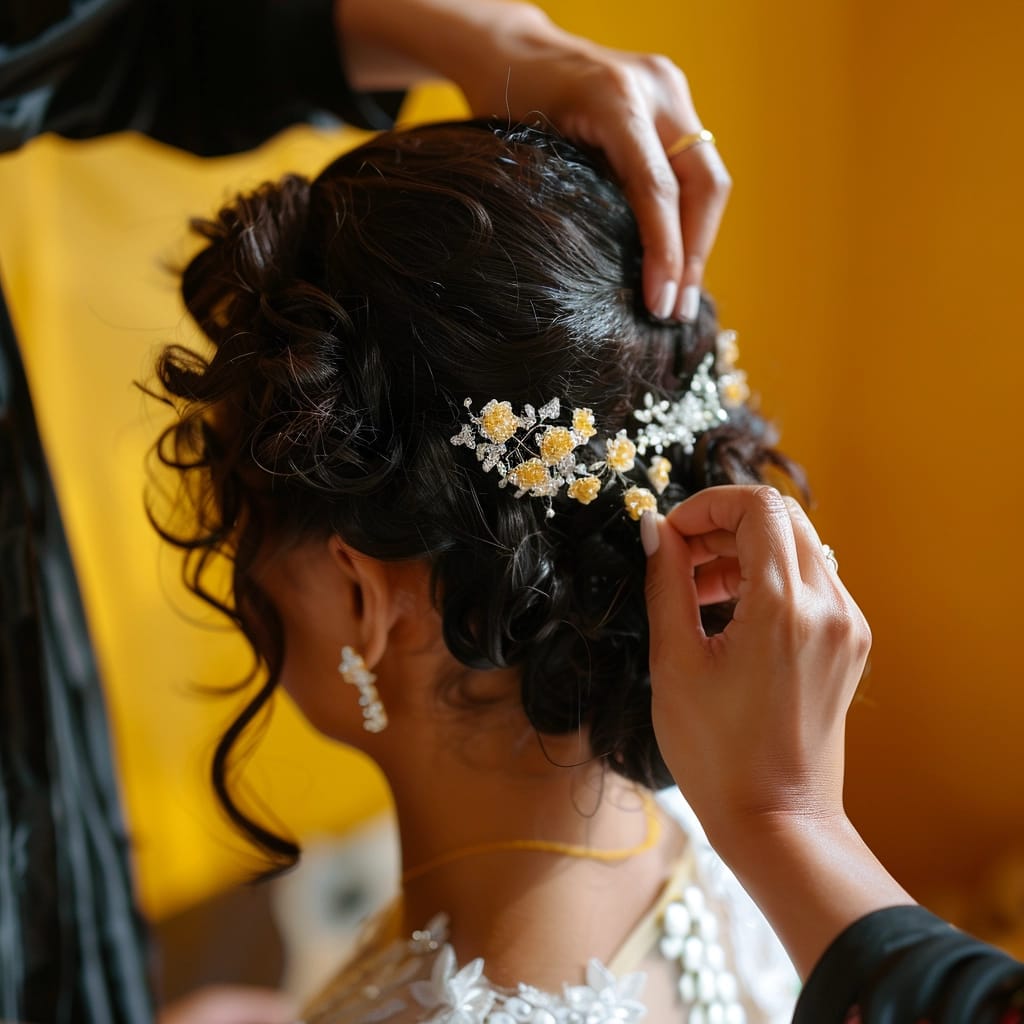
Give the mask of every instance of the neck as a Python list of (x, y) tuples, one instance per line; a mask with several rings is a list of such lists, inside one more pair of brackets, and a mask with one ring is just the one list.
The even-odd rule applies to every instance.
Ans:
[[(404, 929), (418, 929), (436, 913), (446, 912), (452, 920), (452, 939), (460, 956), (488, 955), (489, 977), (502, 969), (488, 953), (502, 933), (520, 936), (550, 920), (554, 906), (560, 920), (575, 920), (584, 931), (595, 902), (595, 887), (628, 884), (637, 906), (624, 905), (620, 930), (608, 929), (608, 958), (657, 892), (667, 871), (664, 850), (652, 850), (611, 862), (564, 853), (521, 848), (522, 840), (608, 852), (644, 848), (652, 828), (642, 792), (591, 757), (586, 735), (538, 738), (515, 700), (462, 710), (432, 710), (430, 714), (393, 715), (384, 743), (373, 750), (392, 787), (400, 830), (404, 870), (427, 866), (403, 887)], [(448, 860), (447, 855), (468, 848), (480, 851)]]
[[(411, 933), (442, 911), (450, 917), (450, 940), (460, 963), (481, 955), (487, 962), (487, 977), (496, 984), (529, 983), (559, 991), (563, 982), (582, 981), (581, 967), (593, 956), (609, 963), (641, 917), (656, 900), (684, 847), (678, 829), (663, 830), (656, 847), (612, 863), (557, 853), (506, 847), (448, 861), (444, 856), (462, 848), (530, 840), (615, 851), (643, 845), (650, 827), (639, 787), (617, 775), (592, 756), (586, 731), (539, 738), (520, 706), (518, 673), (511, 669), (476, 673), (456, 667), (442, 644), (403, 642), (392, 642), (375, 670), (390, 722), (386, 730), (365, 738), (361, 745), (381, 766), (391, 785), (400, 831), (403, 868), (410, 869), (440, 859), (445, 861), (412, 879), (403, 888), (403, 929)], [(452, 678), (456, 671), (463, 702), (447, 699), (438, 681)]]

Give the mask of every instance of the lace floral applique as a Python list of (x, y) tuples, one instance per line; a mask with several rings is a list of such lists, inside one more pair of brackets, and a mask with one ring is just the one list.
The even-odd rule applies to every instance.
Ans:
[(425, 954), (440, 947), (429, 980), (414, 981), (409, 988), (413, 998), (426, 1009), (435, 1011), (427, 1020), (432, 1024), (636, 1024), (647, 1012), (640, 998), (646, 979), (644, 972), (633, 973), (618, 979), (596, 959), (589, 960), (584, 985), (565, 985), (561, 997), (522, 983), (514, 991), (494, 987), (483, 974), (484, 960), (478, 957), (459, 970), (453, 948), (445, 942), (447, 931), (445, 918), (437, 918), (424, 931), (414, 933), (409, 951)]
[(569, 1012), (566, 1018), (567, 1024), (594, 1024), (605, 1021), (618, 1021), (627, 1024), (640, 1020), (646, 1013), (646, 1006), (639, 999), (646, 980), (645, 972), (635, 972), (618, 979), (596, 959), (591, 959), (588, 964), (585, 986), (565, 986), (565, 1002)]
[(437, 1024), (482, 1024), (495, 1000), (495, 994), (483, 976), (483, 959), (477, 958), (458, 971), (454, 952), (451, 946), (446, 944), (441, 950), (435, 961), (429, 981), (420, 980), (412, 983), (410, 990), (414, 998), (427, 1009), (437, 1008), (438, 1012), (429, 1019)]

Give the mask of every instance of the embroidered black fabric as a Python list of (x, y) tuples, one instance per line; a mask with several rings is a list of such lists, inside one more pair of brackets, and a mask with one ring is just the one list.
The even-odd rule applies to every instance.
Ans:
[(807, 980), (795, 1011), (794, 1024), (831, 1024), (845, 1021), (851, 1007), (858, 1007), (862, 1024), (997, 1024), (1009, 1009), (1024, 1007), (1024, 965), (998, 950), (958, 930), (920, 906), (886, 908), (867, 915), (848, 927), (829, 947)]

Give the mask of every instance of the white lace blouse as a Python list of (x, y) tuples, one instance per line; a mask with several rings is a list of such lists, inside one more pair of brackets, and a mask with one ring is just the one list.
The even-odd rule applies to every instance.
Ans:
[(694, 815), (674, 788), (658, 795), (659, 804), (680, 824), (689, 841), (687, 851), (660, 896), (607, 966), (595, 959), (580, 965), (579, 977), (566, 979), (560, 991), (544, 991), (524, 983), (509, 989), (489, 982), (482, 957), (460, 965), (448, 940), (448, 921), (442, 914), (408, 937), (397, 934), (400, 909), (394, 905), (367, 925), (354, 957), (305, 1011), (304, 1024), (633, 1024), (783, 1024), (791, 1019), (798, 983), (792, 966), (763, 916), (709, 845)]

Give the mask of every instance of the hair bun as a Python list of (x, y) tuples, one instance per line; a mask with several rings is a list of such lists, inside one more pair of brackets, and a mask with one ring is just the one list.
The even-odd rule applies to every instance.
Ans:
[(209, 243), (182, 272), (182, 292), (187, 310), (210, 339), (221, 344), (227, 331), (237, 332), (241, 323), (257, 326), (256, 322), (301, 273), (310, 197), (310, 181), (300, 175), (288, 175), (275, 183), (266, 183), (250, 193), (239, 196), (213, 219), (192, 219), (191, 228)]

